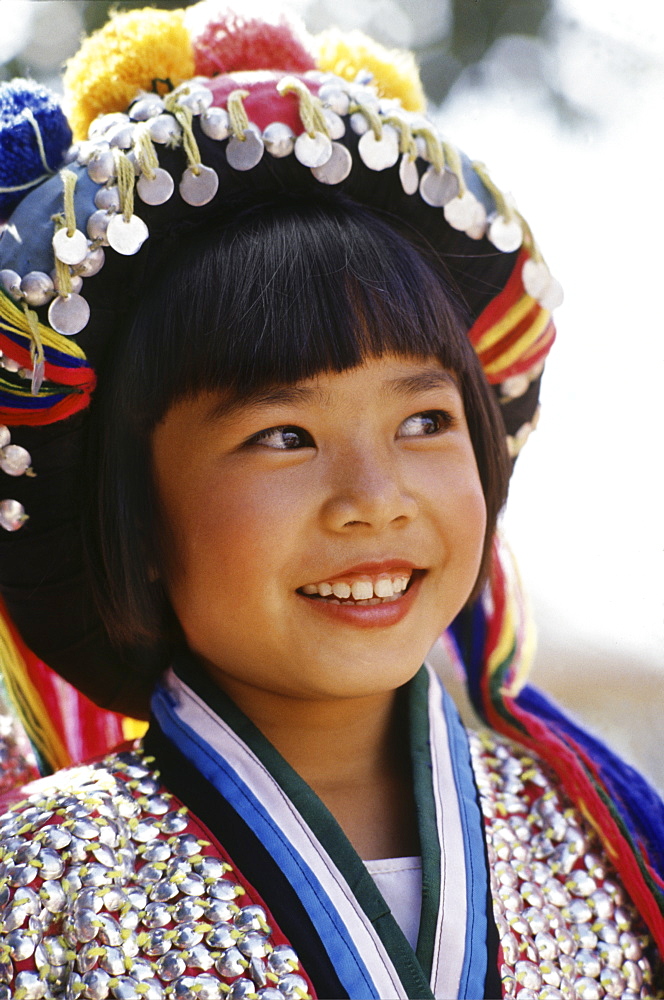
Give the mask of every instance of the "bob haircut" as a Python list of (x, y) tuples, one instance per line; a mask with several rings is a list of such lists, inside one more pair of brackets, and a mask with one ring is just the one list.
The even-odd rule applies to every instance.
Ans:
[(436, 357), (458, 380), (487, 508), (487, 526), (481, 570), (472, 596), (476, 595), (485, 577), (497, 517), (506, 498), (509, 468), (501, 416), (466, 334), (469, 324), (444, 263), (417, 233), (405, 232), (403, 223), (360, 206), (337, 193), (301, 197), (283, 195), (244, 207), (187, 236), (148, 285), (108, 364), (91, 408), (91, 446), (96, 456), (96, 477), (89, 484), (86, 548), (98, 606), (112, 642), (123, 648), (167, 646), (180, 637), (162, 581), (167, 574), (168, 534), (163, 525), (152, 474), (151, 437), (155, 426), (175, 402), (203, 391), (228, 391), (241, 401), (269, 385), (290, 384), (324, 372), (339, 372), (386, 353), (419, 358)]

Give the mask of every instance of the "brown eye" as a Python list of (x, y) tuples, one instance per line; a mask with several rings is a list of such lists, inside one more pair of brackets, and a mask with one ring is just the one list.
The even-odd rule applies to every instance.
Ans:
[(452, 425), (453, 421), (451, 414), (441, 410), (431, 410), (414, 414), (402, 422), (399, 428), (398, 437), (407, 437), (430, 436), (447, 430)]
[(310, 447), (315, 447), (313, 439), (309, 433), (302, 428), (290, 425), (266, 429), (253, 436), (248, 443), (255, 444), (279, 450), (292, 450)]

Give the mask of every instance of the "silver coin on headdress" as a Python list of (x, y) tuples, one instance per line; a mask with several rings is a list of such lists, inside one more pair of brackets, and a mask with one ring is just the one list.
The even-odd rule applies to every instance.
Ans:
[(517, 251), (523, 242), (523, 231), (517, 219), (508, 219), (500, 215), (496, 215), (490, 223), (488, 231), (488, 237), (497, 249), (507, 253)]
[(334, 142), (332, 145), (332, 152), (330, 157), (322, 166), (312, 168), (312, 173), (319, 182), (330, 185), (338, 184), (348, 177), (352, 168), (352, 157), (349, 151), (344, 145)]
[(404, 153), (401, 158), (399, 169), (399, 175), (403, 190), (406, 194), (411, 195), (417, 191), (420, 179), (418, 170), (415, 161), (411, 159), (408, 153)]
[(199, 163), (196, 167), (190, 166), (184, 172), (180, 181), (179, 190), (182, 199), (188, 204), (195, 207), (199, 207), (209, 203), (214, 197), (219, 187), (219, 179), (215, 169)]
[(372, 130), (366, 131), (361, 137), (358, 144), (358, 150), (361, 158), (367, 167), (373, 170), (380, 171), (394, 167), (399, 157), (399, 135), (396, 129), (389, 125), (384, 125), (381, 137), (377, 138)]
[(136, 185), (136, 190), (143, 203), (153, 206), (161, 205), (168, 201), (173, 193), (175, 187), (173, 178), (169, 172), (161, 167), (155, 168), (150, 178), (144, 172), (139, 178)]
[(106, 237), (110, 246), (120, 254), (130, 256), (138, 252), (149, 235), (148, 228), (141, 218), (133, 214), (127, 221), (123, 215), (118, 213), (110, 219), (106, 232)]
[(459, 187), (459, 180), (452, 171), (446, 168), (440, 171), (431, 165), (422, 176), (420, 183), (420, 193), (423, 200), (428, 204), (434, 207), (441, 207), (445, 205), (458, 195)]
[(253, 128), (248, 128), (243, 131), (244, 139), (234, 136), (230, 138), (226, 147), (226, 155), (227, 161), (232, 168), (239, 171), (247, 171), (256, 166), (262, 158), (265, 146), (261, 137)]
[(294, 152), (299, 162), (308, 167), (313, 168), (321, 167), (328, 161), (332, 154), (332, 143), (329, 137), (317, 130), (312, 136), (305, 132), (299, 135), (295, 141)]
[(88, 251), (88, 240), (85, 234), (77, 229), (70, 235), (66, 227), (63, 227), (54, 234), (52, 241), (53, 249), (56, 257), (63, 263), (71, 265), (77, 265), (84, 259)]
[(75, 291), (66, 296), (59, 296), (52, 301), (49, 307), (48, 316), (50, 325), (56, 332), (68, 336), (76, 335), (87, 325), (90, 314), (90, 308), (86, 300)]

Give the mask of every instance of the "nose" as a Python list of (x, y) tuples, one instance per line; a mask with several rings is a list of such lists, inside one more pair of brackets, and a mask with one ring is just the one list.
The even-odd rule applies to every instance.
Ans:
[(394, 457), (370, 449), (358, 450), (338, 456), (331, 471), (329, 494), (323, 505), (323, 520), (328, 529), (336, 531), (359, 529), (381, 530), (391, 524), (405, 524), (416, 518), (418, 511), (418, 503), (414, 492), (409, 488), (405, 472)]

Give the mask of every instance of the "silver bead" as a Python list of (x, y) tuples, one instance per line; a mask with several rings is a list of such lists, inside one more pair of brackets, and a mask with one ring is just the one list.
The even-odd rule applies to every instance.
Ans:
[(271, 122), (264, 130), (262, 134), (264, 144), (269, 154), (276, 158), (282, 158), (289, 155), (293, 152), (296, 136), (292, 129), (287, 125), (281, 122)]
[(322, 86), (318, 92), (318, 96), (323, 105), (333, 111), (338, 115), (345, 116), (348, 114), (350, 103), (348, 94), (344, 92), (335, 80)]
[(98, 138), (106, 135), (108, 131), (117, 126), (126, 124), (129, 120), (129, 116), (122, 112), (112, 112), (98, 116), (90, 125), (89, 130), (89, 138)]
[(86, 228), (89, 238), (100, 243), (105, 246), (108, 245), (107, 232), (108, 226), (111, 219), (116, 217), (115, 215), (103, 210), (97, 210), (88, 217)]
[(44, 305), (52, 299), (55, 293), (54, 283), (48, 274), (38, 271), (31, 271), (22, 279), (20, 287), (29, 306), (38, 307)]
[(5, 291), (13, 298), (17, 299), (22, 297), (21, 292), (21, 279), (17, 272), (11, 269), (0, 270), (0, 284)]
[(110, 149), (106, 148), (95, 152), (88, 162), (87, 167), (87, 171), (91, 180), (97, 184), (106, 184), (116, 177), (116, 167), (114, 155)]
[(16, 477), (24, 474), (30, 467), (31, 461), (31, 457), (28, 451), (24, 448), (18, 445), (9, 444), (0, 450), (0, 469), (10, 476)]
[(95, 249), (90, 251), (86, 257), (77, 267), (77, 272), (80, 277), (89, 277), (93, 276), (99, 272), (105, 263), (105, 254), (103, 248), (100, 246)]
[(155, 142), (161, 144), (175, 145), (179, 141), (182, 131), (180, 125), (172, 115), (165, 113), (152, 118), (148, 126), (151, 139)]
[(135, 121), (145, 121), (155, 117), (164, 111), (164, 102), (157, 94), (145, 94), (137, 99), (132, 105), (129, 111), (130, 118)]
[(325, 108), (323, 113), (331, 140), (338, 140), (344, 137), (346, 130), (345, 125), (343, 120), (336, 112), (329, 108)]
[(206, 111), (212, 103), (213, 96), (210, 90), (202, 86), (200, 87), (192, 87), (189, 93), (178, 95), (178, 104), (183, 107), (189, 108), (194, 115), (200, 115)]
[(20, 529), (28, 518), (22, 504), (15, 500), (7, 499), (0, 502), (0, 525), (4, 530), (11, 531), (15, 531)]
[(134, 137), (135, 125), (131, 122), (120, 123), (114, 126), (107, 131), (104, 136), (105, 140), (108, 141), (111, 147), (126, 150), (132, 147)]
[(226, 139), (230, 134), (230, 121), (229, 116), (226, 110), (218, 107), (210, 107), (200, 115), (200, 126), (203, 133), (211, 139), (220, 141)]
[(355, 134), (362, 136), (369, 130), (370, 126), (368, 121), (364, 114), (358, 111), (351, 113), (349, 120), (352, 129)]

